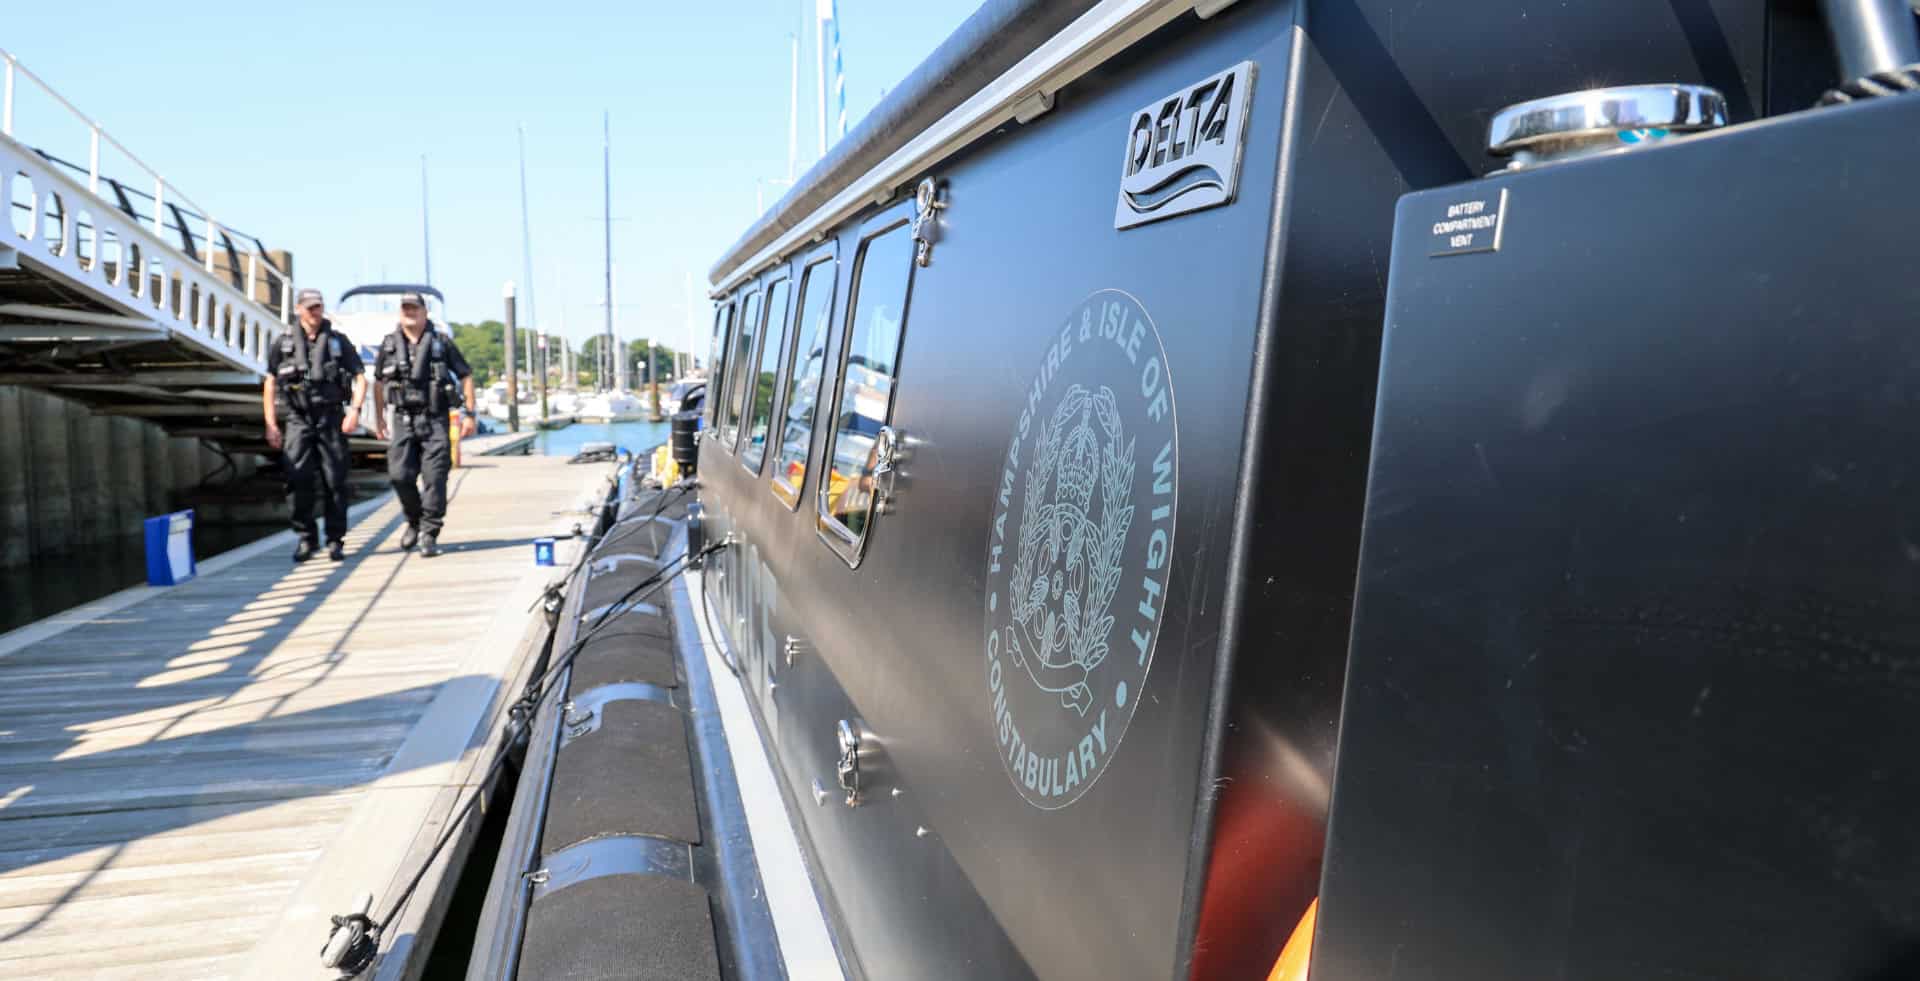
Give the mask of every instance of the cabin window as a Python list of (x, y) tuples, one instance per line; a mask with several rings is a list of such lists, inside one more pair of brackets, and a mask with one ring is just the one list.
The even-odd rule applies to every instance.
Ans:
[(762, 295), (757, 291), (749, 294), (741, 304), (724, 381), (726, 392), (724, 410), (720, 425), (719, 438), (731, 450), (737, 446), (745, 390), (755, 352), (755, 340), (759, 330)]
[(911, 277), (913, 244), (908, 225), (897, 220), (864, 241), (855, 262), (838, 391), (826, 456), (826, 478), (817, 489), (820, 503), (820, 528), (850, 564), (857, 564), (864, 547), (872, 500), (876, 438), (889, 422)]
[(831, 309), (833, 304), (837, 265), (830, 251), (804, 269), (794, 333), (797, 346), (790, 361), (786, 407), (782, 417), (782, 430), (771, 481), (773, 493), (791, 508), (797, 508), (804, 483), (813, 434), (815, 414), (826, 363)]
[(764, 334), (757, 371), (749, 382), (741, 459), (746, 468), (757, 476), (763, 465), (772, 418), (780, 358), (787, 347), (788, 325), (788, 303), (791, 284), (790, 278), (782, 278), (767, 289)]
[(716, 305), (710, 359), (708, 365), (709, 378), (705, 398), (709, 422), (717, 431), (720, 415), (720, 406), (724, 400), (721, 395), (724, 378), (724, 365), (730, 339), (732, 303)]

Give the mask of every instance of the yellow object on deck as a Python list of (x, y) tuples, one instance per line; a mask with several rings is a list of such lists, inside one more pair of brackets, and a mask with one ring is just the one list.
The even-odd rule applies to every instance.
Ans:
[(663, 487), (670, 487), (679, 481), (679, 466), (673, 458), (669, 444), (663, 444), (655, 448), (650, 464), (650, 473), (658, 484)]
[(462, 421), (459, 412), (449, 412), (449, 426), (451, 449), (451, 467), (456, 468), (461, 467), (461, 453)]
[(1317, 898), (1311, 902), (1290, 936), (1267, 981), (1307, 981), (1311, 950), (1317, 915)]

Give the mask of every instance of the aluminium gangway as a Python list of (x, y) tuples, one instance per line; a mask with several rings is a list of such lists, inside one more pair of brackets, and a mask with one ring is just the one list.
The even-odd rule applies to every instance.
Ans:
[[(257, 240), (225, 228), (211, 214), (141, 161), (4, 49), (0, 49), (0, 199), (8, 215), (0, 224), (0, 384), (36, 387), (90, 406), (96, 414), (138, 417), (161, 426), (174, 436), (203, 438), (236, 449), (265, 449), (258, 401), (266, 347), (289, 318), (292, 282)], [(17, 112), (29, 105), (78, 122), (87, 139), (87, 163), (70, 163), (16, 131)], [(115, 152), (141, 177), (135, 185), (103, 172), (102, 151)]]

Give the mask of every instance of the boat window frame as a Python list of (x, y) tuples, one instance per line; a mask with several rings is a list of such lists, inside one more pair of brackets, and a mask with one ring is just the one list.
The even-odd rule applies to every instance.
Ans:
[[(834, 316), (840, 301), (839, 289), (840, 283), (839, 242), (836, 236), (800, 258), (794, 279), (797, 285), (791, 305), (796, 319), (805, 306), (808, 276), (817, 265), (832, 264), (831, 274), (826, 283), (829, 293), (820, 384), (825, 384), (834, 338)], [(808, 435), (808, 444), (802, 460), (809, 468), (803, 469), (799, 485), (786, 483), (778, 465), (769, 476), (769, 491), (791, 512), (797, 512), (804, 497), (804, 491), (813, 460), (822, 402), (816, 395)], [(798, 379), (793, 375), (797, 366), (800, 326), (796, 321), (787, 356), (788, 364), (775, 418), (784, 423)]]
[[(757, 479), (765, 469), (767, 454), (763, 443), (761, 456), (755, 465), (749, 465), (745, 454), (750, 447), (747, 431), (751, 424), (757, 399), (760, 364), (765, 355), (772, 327), (770, 301), (773, 291), (783, 283), (787, 285), (786, 307), (781, 324), (783, 332), (790, 332), (795, 288), (790, 266), (783, 264), (769, 272), (761, 283), (762, 303), (762, 326), (755, 344), (757, 354), (752, 360), (753, 376), (747, 382), (750, 389), (746, 394), (743, 406), (744, 417), (739, 421), (740, 432), (736, 440), (738, 459), (743, 469)], [(770, 395), (768, 441), (773, 439), (774, 411), (780, 403), (780, 369), (785, 362), (778, 358), (774, 367), (775, 383)], [(783, 348), (788, 345), (784, 333), (781, 341)]]
[[(860, 312), (856, 302), (864, 276), (868, 248), (876, 239), (912, 224), (913, 212), (911, 199), (886, 209), (861, 224), (853, 246), (853, 258), (846, 290), (837, 334), (836, 366), (828, 431), (824, 435), (817, 468), (829, 468), (839, 427), (836, 416), (844, 394), (852, 337)], [(852, 569), (857, 569), (864, 559), (873, 531), (872, 517), (857, 534), (832, 515), (827, 495), (832, 481), (817, 479), (814, 494), (816, 503), (815, 524), (817, 537)], [(906, 264), (906, 277), (893, 360), (893, 375), (881, 424), (891, 427), (902, 376), (902, 358), (911, 312), (917, 266), (910, 250)]]
[[(727, 359), (727, 369), (722, 384), (723, 389), (729, 388), (741, 364), (737, 358), (743, 337), (749, 307), (754, 299), (761, 295), (760, 283), (756, 280), (743, 286), (734, 304), (732, 336), (729, 346), (732, 352)], [(726, 438), (727, 423), (724, 417), (716, 427), (716, 438), (728, 453), (736, 454), (739, 437), (738, 417), (732, 419), (734, 430), (732, 440)], [(723, 412), (731, 412), (731, 392), (722, 390)], [(764, 310), (755, 312), (758, 319), (764, 320)], [(754, 347), (758, 348), (756, 335)]]
[(715, 306), (715, 321), (724, 320), (724, 328), (719, 322), (714, 326), (719, 333), (719, 346), (715, 360), (709, 367), (706, 400), (707, 434), (718, 442), (720, 399), (715, 398), (716, 393), (724, 389), (726, 375), (725, 366), (732, 347), (735, 300), (734, 295), (726, 295)]

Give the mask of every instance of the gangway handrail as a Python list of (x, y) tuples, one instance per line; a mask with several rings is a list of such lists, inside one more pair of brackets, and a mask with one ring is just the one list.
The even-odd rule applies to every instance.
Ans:
[[(102, 175), (100, 163), (102, 141), (111, 146), (152, 179), (155, 207), (151, 223), (155, 236), (166, 243), (165, 212), (169, 203), (168, 191), (195, 211), (205, 224), (204, 240), (209, 245), (198, 258), (174, 248), (189, 259), (198, 259), (206, 273), (215, 273), (213, 244), (225, 230), (212, 216), (212, 212), (198, 203), (104, 130), (102, 126), (61, 94), (4, 48), (0, 48), (0, 136), (16, 139), (14, 131), (17, 79), (23, 76), (61, 107), (86, 126), (90, 135), (89, 161), (86, 173), (88, 192), (98, 199)], [(262, 265), (270, 283), (276, 280), (280, 283), (279, 319), (284, 323), (290, 321), (292, 281), (260, 252), (248, 252), (246, 296), (252, 302), (254, 286)], [(193, 235), (183, 229), (190, 241)]]
[[(230, 226), (222, 225), (219, 229), (223, 238), (250, 242), (276, 272), (285, 274), (266, 252), (266, 244), (258, 236)], [(79, 175), (88, 175), (87, 168), (39, 147), (31, 147), (44, 159)], [(129, 197), (151, 202), (154, 198), (152, 194), (103, 173), (99, 179), (117, 184)], [(176, 231), (186, 240), (198, 243), (205, 242), (204, 237), (176, 220), (164, 226), (167, 230)], [(205, 216), (190, 207), (183, 208), (170, 202), (165, 206), (188, 219), (199, 219), (203, 221)], [(122, 212), (150, 224), (152, 218), (135, 207), (131, 210), (122, 207)]]

